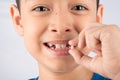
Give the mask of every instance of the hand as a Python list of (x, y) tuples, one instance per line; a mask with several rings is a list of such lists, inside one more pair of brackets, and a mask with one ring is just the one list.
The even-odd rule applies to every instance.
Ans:
[[(88, 28), (86, 25), (86, 28), (80, 32), (79, 37), (78, 37), (74, 39), (69, 42), (70, 45), (73, 46), (71, 50), (69, 50), (69, 52), (73, 57), (75, 59), (76, 63), (80, 64), (89, 69), (106, 77), (108, 77), (112, 79), (115, 78), (116, 74), (117, 76), (119, 72), (120, 74), (120, 28), (115, 25), (107, 25), (96, 23), (92, 24), (90, 24)], [(98, 55), (96, 57), (92, 57), (94, 58), (88, 56), (88, 54), (90, 51), (94, 52)]]

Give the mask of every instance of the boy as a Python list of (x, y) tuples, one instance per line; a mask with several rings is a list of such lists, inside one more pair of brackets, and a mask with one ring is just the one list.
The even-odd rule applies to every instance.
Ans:
[[(118, 61), (120, 61), (119, 57), (119, 53), (120, 35), (119, 37), (120, 32), (119, 28), (114, 25), (107, 25), (101, 24), (102, 20), (103, 12), (103, 7), (102, 5), (98, 5), (99, 0), (17, 0), (17, 7), (16, 5), (12, 5), (10, 9), (10, 11), (13, 21), (16, 30), (17, 30), (18, 34), (24, 37), (24, 39), (26, 47), (32, 56), (37, 60), (39, 68), (39, 74), (40, 72), (39, 78), (35, 78), (30, 80), (81, 80), (110, 80), (99, 75), (94, 73), (95, 72), (100, 74), (106, 77), (113, 79), (119, 72), (120, 65), (117, 64)], [(96, 52), (97, 56), (93, 58), (90, 57), (86, 55), (88, 55), (90, 51)], [(114, 51), (114, 55), (112, 54)]]

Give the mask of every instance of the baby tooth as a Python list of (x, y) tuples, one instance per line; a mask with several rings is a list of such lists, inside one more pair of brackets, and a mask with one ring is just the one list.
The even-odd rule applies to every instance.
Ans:
[(49, 42), (49, 46), (53, 49), (54, 48), (56, 50), (64, 50), (69, 49), (69, 46), (68, 48), (66, 44), (50, 44)]
[(61, 48), (63, 49), (66, 49), (66, 44), (61, 44)]
[(54, 45), (56, 46), (56, 49), (61, 49), (61, 45), (59, 44)]
[(51, 47), (51, 49), (55, 49), (55, 47)]
[(50, 48), (51, 47), (54, 45), (50, 43), (48, 44)]

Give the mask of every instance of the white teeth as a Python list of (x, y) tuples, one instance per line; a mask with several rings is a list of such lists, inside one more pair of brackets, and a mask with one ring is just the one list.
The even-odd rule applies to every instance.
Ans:
[(58, 50), (65, 50), (69, 49), (69, 45), (68, 47), (67, 44), (55, 44), (55, 49)]
[(53, 45), (54, 44), (48, 43), (49, 47), (52, 47)]
[(61, 45), (59, 44), (55, 44), (55, 48), (56, 50), (61, 49)]
[(66, 49), (66, 44), (61, 44), (61, 48), (63, 49)]
[(65, 50), (69, 49), (69, 45), (68, 47), (67, 44), (54, 44), (48, 43), (48, 44), (51, 49), (60, 50)]

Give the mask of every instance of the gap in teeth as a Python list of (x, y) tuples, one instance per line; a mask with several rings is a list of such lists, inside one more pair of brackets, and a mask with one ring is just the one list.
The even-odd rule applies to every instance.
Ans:
[(45, 45), (50, 48), (56, 50), (66, 50), (70, 49), (70, 45), (66, 43), (67, 44), (58, 44), (46, 43)]

